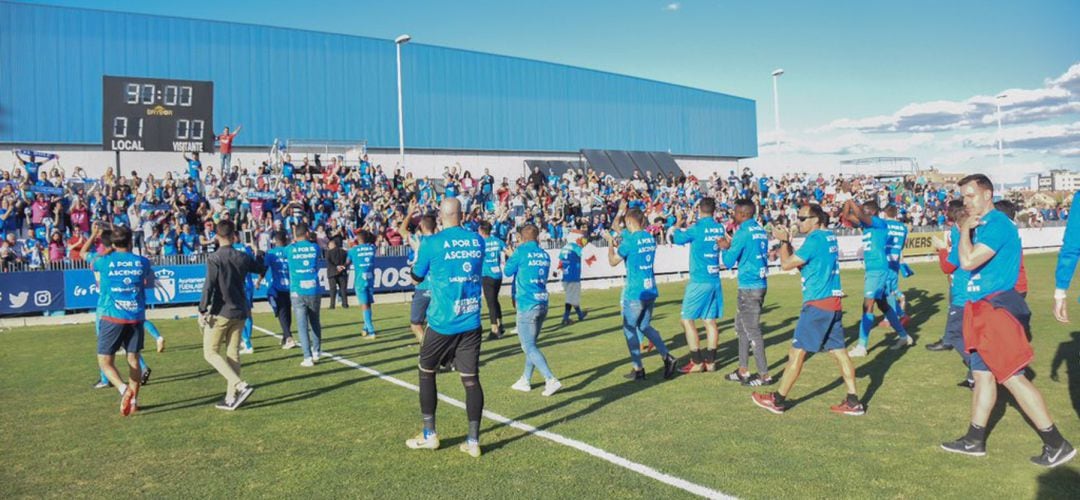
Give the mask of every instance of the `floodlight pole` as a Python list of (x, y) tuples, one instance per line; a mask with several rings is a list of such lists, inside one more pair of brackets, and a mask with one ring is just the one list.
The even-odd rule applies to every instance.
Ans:
[(399, 132), (399, 164), (403, 169), (405, 164), (404, 147), (403, 105), (402, 98), (401, 54), (401, 46), (407, 43), (411, 40), (411, 36), (404, 34), (399, 36), (395, 39), (396, 53), (397, 83), (398, 126)]
[(781, 139), (780, 124), (780, 116), (778, 94), (778, 77), (784, 73), (784, 69), (778, 69), (772, 72), (773, 82), (774, 112), (774, 117), (777, 153), (780, 152)]

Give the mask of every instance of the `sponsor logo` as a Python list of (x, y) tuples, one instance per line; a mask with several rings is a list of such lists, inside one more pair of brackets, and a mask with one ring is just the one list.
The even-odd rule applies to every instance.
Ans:
[(156, 106), (145, 111), (148, 116), (170, 116), (174, 114), (173, 110), (170, 110), (161, 105)]
[(45, 290), (40, 290), (35, 292), (33, 298), (35, 306), (40, 307), (46, 307), (52, 304), (52, 295), (49, 291)]
[(14, 294), (9, 294), (8, 298), (12, 308), (18, 309), (23, 307), (26, 303), (29, 297), (29, 293), (25, 291)]
[(159, 302), (165, 303), (170, 302), (176, 297), (177, 289), (175, 275), (175, 270), (167, 269), (160, 269), (155, 271), (155, 275), (157, 282), (153, 291), (155, 299)]

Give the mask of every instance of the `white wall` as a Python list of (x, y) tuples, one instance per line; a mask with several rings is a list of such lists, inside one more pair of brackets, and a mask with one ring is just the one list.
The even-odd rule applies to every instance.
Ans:
[[(486, 167), (498, 180), (503, 177), (516, 178), (524, 172), (525, 160), (555, 160), (576, 161), (582, 159), (578, 153), (496, 152), (434, 150), (414, 151), (406, 150), (406, 163), (414, 175), (423, 177), (440, 176), (445, 166), (460, 163), (463, 169), (471, 171), (474, 178), (480, 177)], [(75, 166), (82, 166), (90, 178), (97, 178), (108, 168), (115, 168), (116, 154), (111, 151), (103, 151), (92, 146), (53, 146), (37, 145), (27, 146), (4, 144), (6, 150), (25, 148), (57, 153), (61, 155), (60, 161), (70, 175)], [(180, 153), (138, 152), (122, 152), (120, 158), (122, 172), (126, 175), (135, 170), (143, 176), (152, 172), (157, 178), (169, 171), (186, 176), (186, 163)], [(726, 175), (731, 170), (738, 170), (738, 161), (733, 159), (689, 157), (676, 157), (677, 162), (685, 172), (694, 174), (703, 179), (708, 177), (714, 170)], [(233, 153), (233, 163), (240, 162), (249, 169), (268, 158), (268, 148), (238, 148)], [(398, 150), (373, 149), (368, 152), (370, 161), (381, 165), (388, 174), (399, 164)], [(204, 153), (201, 158), (205, 165), (220, 167), (220, 155)], [(293, 162), (298, 164), (303, 157), (303, 153), (293, 152)]]

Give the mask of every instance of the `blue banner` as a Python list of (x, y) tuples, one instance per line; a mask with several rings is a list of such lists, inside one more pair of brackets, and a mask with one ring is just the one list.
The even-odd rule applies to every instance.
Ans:
[(19, 314), (44, 311), (61, 310), (65, 309), (64, 276), (63, 271), (33, 271), (23, 272), (2, 273), (0, 280), (0, 315)]
[(166, 203), (154, 204), (148, 202), (144, 202), (140, 204), (140, 210), (151, 211), (171, 211), (173, 208), (173, 206)]
[(253, 191), (248, 194), (248, 199), (277, 199), (278, 195), (272, 191)]
[[(206, 273), (205, 265), (200, 264), (158, 266), (153, 269), (159, 286), (147, 290), (147, 305), (174, 304), (194, 304), (200, 301)], [(17, 311), (5, 311), (0, 305), (0, 314), (51, 309), (96, 309), (99, 293), (92, 271), (85, 269), (73, 270), (50, 272), (60, 275), (60, 282), (55, 287), (58, 297), (51, 302), (60, 303), (59, 307), (36, 309), (21, 309)], [(375, 258), (375, 293), (409, 291), (413, 286), (407, 261), (404, 256)], [(269, 280), (268, 276), (254, 292), (255, 300), (266, 298)], [(23, 280), (29, 283), (46, 273), (40, 272), (6, 274), (2, 284), (8, 284), (7, 276), (18, 274), (33, 275)], [(319, 270), (319, 278), (324, 294), (329, 294), (325, 266)], [(350, 272), (348, 285), (351, 293), (355, 276)]]
[(30, 157), (35, 159), (39, 157), (47, 159), (55, 159), (59, 158), (59, 155), (54, 153), (41, 152), (27, 149), (19, 149), (14, 151), (23, 156)]
[(63, 188), (57, 187), (36, 185), (30, 188), (31, 192), (39, 193), (49, 195), (62, 196), (64, 192)]

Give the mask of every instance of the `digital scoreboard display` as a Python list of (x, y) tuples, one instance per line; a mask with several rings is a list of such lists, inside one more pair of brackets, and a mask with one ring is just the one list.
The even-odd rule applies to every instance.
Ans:
[(213, 114), (213, 82), (113, 76), (105, 75), (103, 79), (103, 149), (111, 151), (198, 152), (212, 152), (214, 143)]

